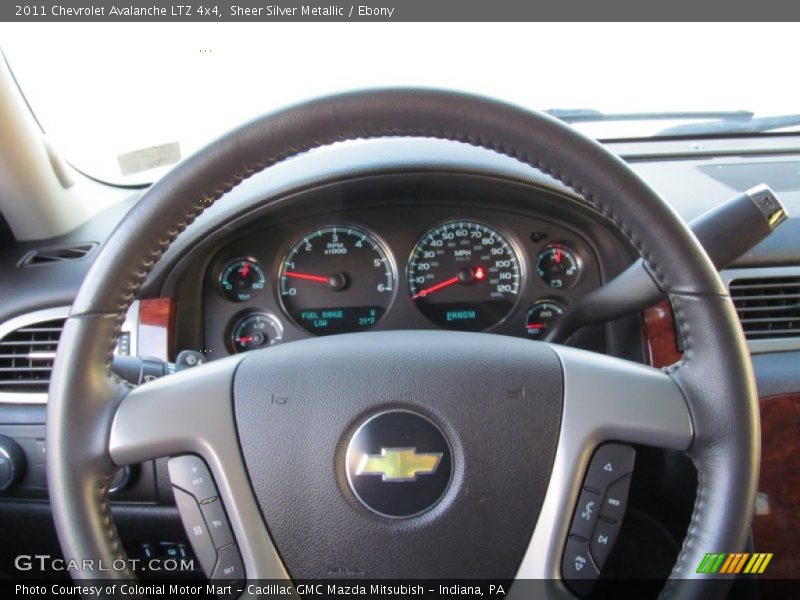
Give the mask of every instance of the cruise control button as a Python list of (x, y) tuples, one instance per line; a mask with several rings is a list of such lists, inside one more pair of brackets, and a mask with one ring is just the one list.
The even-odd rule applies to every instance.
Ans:
[(605, 563), (612, 548), (620, 529), (620, 524), (601, 520), (597, 524), (590, 543), (590, 552), (600, 570)]
[(585, 540), (589, 540), (600, 513), (600, 505), (602, 500), (602, 496), (591, 491), (584, 490), (580, 497), (569, 534), (579, 536)]
[(567, 541), (562, 564), (562, 575), (568, 588), (574, 593), (580, 596), (585, 596), (590, 592), (598, 576), (599, 572), (590, 556), (588, 543), (570, 537)]
[(604, 498), (600, 512), (601, 516), (618, 522), (621, 521), (625, 513), (631, 476), (627, 475), (609, 486)]
[(244, 570), (240, 554), (237, 546), (233, 544), (219, 550), (219, 558), (215, 569), (210, 579), (214, 580), (219, 579), (233, 580), (244, 579)]
[(198, 457), (188, 455), (170, 459), (168, 463), (168, 470), (172, 484), (191, 494), (200, 502), (217, 496), (217, 491), (209, 471), (202, 459)]
[(208, 574), (212, 572), (217, 562), (217, 552), (200, 509), (194, 497), (178, 488), (173, 488), (175, 498), (185, 530), (190, 541), (195, 554), (205, 573)]
[(215, 546), (219, 548), (230, 545), (235, 541), (221, 501), (218, 499), (200, 505), (201, 511), (204, 517)]
[(585, 482), (585, 487), (591, 488), (600, 492), (604, 492), (609, 484), (632, 472), (635, 459), (635, 450), (630, 446), (619, 444), (605, 444), (597, 449), (590, 463)]

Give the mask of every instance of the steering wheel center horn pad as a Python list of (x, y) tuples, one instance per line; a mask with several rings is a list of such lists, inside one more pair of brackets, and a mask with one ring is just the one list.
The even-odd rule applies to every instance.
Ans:
[[(94, 259), (65, 324), (51, 379), (47, 421), (47, 470), (53, 516), (65, 558), (113, 563), (125, 556), (108, 508), (107, 485), (119, 467), (162, 456), (196, 454), (206, 462), (229, 516), (246, 575), (253, 579), (321, 577), (362, 571), (372, 577), (454, 578), (466, 572), (474, 577), (548, 580), (554, 593), (566, 595), (561, 564), (572, 515), (591, 453), (606, 441), (648, 445), (687, 452), (698, 472), (697, 498), (690, 526), (662, 597), (702, 598), (725, 593), (731, 580), (695, 571), (707, 552), (743, 550), (752, 519), (760, 456), (758, 407), (752, 367), (733, 303), (707, 254), (679, 216), (616, 155), (552, 117), (481, 97), (424, 88), (353, 92), (307, 102), (244, 124), (176, 166), (137, 202)], [(619, 229), (644, 260), (656, 285), (670, 298), (684, 349), (683, 359), (665, 371), (561, 346), (485, 334), (402, 331), (345, 335), (300, 342), (220, 360), (131, 389), (112, 376), (110, 362), (125, 312), (161, 254), (199, 215), (247, 177), (305, 151), (344, 140), (384, 137), (429, 137), (475, 145), (510, 156), (565, 183)], [(390, 410), (410, 410), (438, 426), (452, 450), (452, 476), (443, 496), (416, 516), (388, 518), (363, 505), (347, 481), (346, 454), (353, 433), (373, 415)], [(422, 468), (415, 482), (422, 484), (431, 465), (420, 446), (406, 458)], [(128, 570), (74, 573), (73, 577), (131, 579), (135, 573)], [(391, 471), (385, 460), (375, 469)]]
[(547, 346), (498, 336), (452, 332), (376, 332), (311, 339), (247, 356), (238, 367), (234, 383), (235, 414), (242, 451), (262, 513), (289, 572), (299, 579), (327, 578), (336, 573), (362, 572), (374, 578), (513, 578), (529, 542), (550, 477), (559, 428), (563, 390), (559, 357)]

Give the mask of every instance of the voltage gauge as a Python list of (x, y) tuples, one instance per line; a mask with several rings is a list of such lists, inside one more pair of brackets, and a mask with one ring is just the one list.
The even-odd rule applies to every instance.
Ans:
[(540, 251), (536, 260), (536, 270), (543, 281), (552, 288), (567, 289), (573, 287), (577, 282), (581, 272), (582, 266), (579, 256), (570, 248), (562, 244), (550, 244)]

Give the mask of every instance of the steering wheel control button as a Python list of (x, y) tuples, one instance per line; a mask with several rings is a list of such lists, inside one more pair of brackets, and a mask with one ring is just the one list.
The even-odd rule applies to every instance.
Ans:
[(599, 515), (602, 496), (590, 490), (584, 490), (581, 495), (573, 519), (570, 534), (587, 540), (591, 539), (593, 531)]
[(217, 497), (217, 491), (209, 471), (203, 460), (195, 456), (187, 455), (169, 459), (168, 468), (170, 479), (173, 485), (191, 494), (199, 502)]
[(562, 564), (562, 575), (568, 588), (578, 596), (585, 596), (590, 592), (599, 575), (599, 571), (590, 555), (588, 542), (569, 537), (567, 541)]
[(213, 580), (239, 580), (244, 579), (244, 569), (241, 557), (238, 548), (234, 543), (228, 546), (219, 550), (217, 563), (210, 577)]
[(215, 546), (221, 548), (234, 543), (234, 538), (223, 506), (219, 498), (200, 504), (200, 508)]
[(393, 410), (378, 414), (368, 419), (356, 430), (349, 443), (346, 454), (346, 475), (350, 488), (357, 499), (368, 509), (382, 516), (400, 518), (416, 516), (434, 507), (445, 494), (450, 484), (453, 468), (452, 452), (448, 440), (440, 429), (426, 417), (406, 410)]
[(590, 488), (599, 492), (604, 492), (611, 483), (634, 471), (635, 451), (632, 447), (626, 445), (611, 443), (598, 448), (590, 463), (585, 482), (585, 487)]
[(176, 502), (182, 522), (195, 554), (206, 575), (212, 572), (217, 562), (217, 550), (213, 542), (198, 504), (193, 496), (177, 488), (173, 488)]
[(590, 592), (613, 547), (619, 532), (627, 504), (628, 494), (635, 457), (635, 449), (622, 444), (606, 444), (597, 449), (591, 461), (573, 518), (562, 564), (562, 573), (569, 589), (579, 596), (585, 596)]
[(602, 569), (615, 542), (620, 528), (620, 523), (611, 522), (600, 519), (596, 526), (590, 542), (590, 551), (599, 569)]
[(603, 518), (619, 522), (623, 518), (626, 508), (631, 477), (627, 475), (610, 485), (604, 497), (600, 513)]

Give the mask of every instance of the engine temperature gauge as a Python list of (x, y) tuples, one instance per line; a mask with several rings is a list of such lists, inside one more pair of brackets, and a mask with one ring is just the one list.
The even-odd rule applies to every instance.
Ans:
[(268, 313), (258, 312), (245, 315), (235, 322), (231, 330), (228, 342), (229, 349), (234, 353), (238, 353), (268, 347), (281, 342), (283, 334), (283, 328), (279, 320)]
[(559, 303), (552, 300), (539, 300), (532, 305), (527, 314), (526, 321), (526, 334), (532, 339), (541, 339), (548, 328), (554, 322), (564, 313), (564, 307)]

